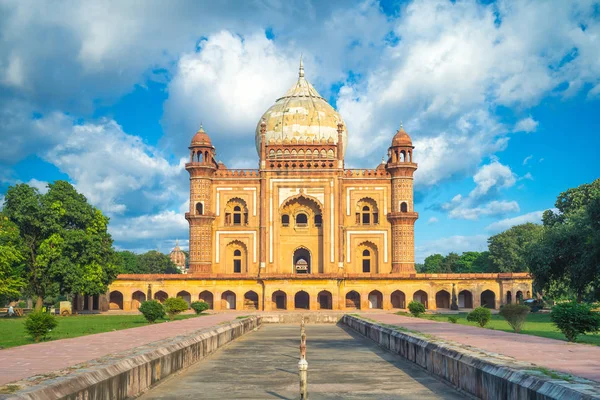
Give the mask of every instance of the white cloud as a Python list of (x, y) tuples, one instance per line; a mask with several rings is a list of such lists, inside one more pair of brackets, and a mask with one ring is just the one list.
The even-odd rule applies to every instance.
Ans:
[(492, 191), (497, 191), (504, 188), (512, 187), (516, 183), (516, 178), (514, 174), (508, 166), (502, 164), (495, 160), (489, 164), (482, 166), (474, 176), (473, 179), (476, 184), (476, 188), (468, 195), (472, 198), (479, 198), (488, 194)]
[(514, 131), (515, 132), (524, 132), (529, 133), (534, 132), (536, 131), (539, 124), (539, 122), (534, 120), (531, 116), (527, 117), (527, 118), (519, 120), (515, 126)]
[(523, 161), (522, 164), (525, 165), (533, 158), (533, 155), (531, 155), (527, 156)]
[(26, 182), (28, 185), (38, 189), (40, 193), (44, 194), (48, 192), (48, 182), (42, 181), (40, 181), (34, 178), (33, 177), (30, 181)]
[[(41, 154), (44, 159), (68, 175), (73, 183), (91, 202), (109, 215), (145, 213), (173, 203), (179, 204), (184, 201), (187, 191), (184, 167), (185, 160), (172, 164), (156, 149), (143, 143), (140, 137), (126, 134), (116, 122), (111, 120), (105, 120), (97, 123), (73, 124), (67, 128), (64, 141)], [(45, 119), (36, 121), (42, 131), (46, 123)], [(52, 129), (51, 124), (45, 129)]]
[(184, 138), (175, 143), (184, 148), (195, 129), (202, 123), (217, 145), (217, 150), (224, 150), (225, 144), (237, 137), (243, 137), (249, 141), (254, 138), (254, 130), (262, 114), (297, 80), (299, 53), (291, 50), (278, 48), (260, 32), (243, 38), (225, 30), (209, 37), (201, 43), (199, 52), (183, 55), (179, 61), (175, 75), (169, 85), (169, 98), (166, 102), (164, 123), (168, 132), (170, 141), (176, 141), (175, 133), (180, 133)]
[(483, 251), (487, 250), (487, 242), (488, 236), (486, 235), (462, 236), (458, 235), (456, 236), (446, 237), (425, 242), (415, 247), (415, 254), (416, 262), (420, 262), (422, 263), (427, 256), (438, 253), (444, 255), (448, 254), (450, 252), (455, 252), (459, 254), (466, 251)]
[(545, 210), (531, 212), (526, 214), (511, 218), (504, 219), (493, 223), (487, 226), (486, 230), (494, 233), (503, 231), (508, 229), (513, 226), (522, 224), (530, 222), (535, 223), (540, 223)]
[[(415, 1), (408, 4), (395, 22), (395, 32), (402, 40), (386, 49), (380, 58), (378, 68), (366, 74), (363, 80), (348, 83), (340, 92), (338, 105), (353, 135), (349, 151), (355, 143), (357, 158), (384, 151), (401, 119), (405, 121), (405, 125), (415, 144), (415, 158), (421, 166), (415, 175), (416, 187), (433, 185), (455, 176), (470, 173), (483, 158), (506, 147), (507, 135), (512, 130), (502, 124), (495, 111), (498, 106), (525, 108), (535, 105), (558, 86), (567, 82), (569, 88), (558, 95), (570, 96), (580, 90), (585, 82), (596, 83), (600, 78), (599, 38), (600, 26), (594, 16), (594, 6), (590, 3), (521, 1), (517, 3), (503, 2), (486, 5), (473, 1), (452, 2), (440, 1)], [(530, 117), (518, 123), (520, 130), (533, 131), (538, 123)]]
[(427, 222), (428, 226), (430, 224), (433, 224), (439, 222), (439, 219), (435, 217), (430, 217), (428, 221)]
[(5, 200), (5, 196), (4, 195), (0, 195), (0, 212), (3, 209)]
[(448, 211), (449, 218), (475, 220), (482, 216), (498, 216), (513, 212), (519, 212), (519, 204), (515, 201), (499, 201), (495, 200), (484, 203), (489, 198), (497, 195), (501, 189), (513, 187), (517, 180), (515, 175), (508, 166), (502, 164), (496, 160), (490, 163), (482, 166), (473, 178), (476, 186), (465, 199), (460, 193), (449, 202), (442, 204), (441, 209)]
[(168, 238), (173, 240), (178, 237), (187, 237), (189, 227), (183, 213), (168, 210), (153, 214), (143, 215), (138, 217), (125, 219), (116, 224), (111, 224), (109, 230), (114, 239), (124, 243), (134, 243), (139, 241), (152, 242), (152, 240), (158, 240)]

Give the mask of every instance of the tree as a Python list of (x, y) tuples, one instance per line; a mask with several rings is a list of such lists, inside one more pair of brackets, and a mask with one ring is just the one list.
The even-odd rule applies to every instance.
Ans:
[(528, 260), (537, 285), (545, 291), (557, 286), (557, 282), (567, 286), (576, 293), (577, 301), (582, 302), (586, 296), (592, 300), (597, 299), (600, 276), (600, 178), (591, 183), (567, 190), (559, 195), (555, 204), (560, 213), (555, 213), (549, 210), (544, 213), (543, 220), (544, 224), (543, 233), (539, 239), (529, 247)]
[(117, 264), (119, 268), (119, 272), (125, 274), (134, 274), (139, 273), (138, 260), (138, 256), (134, 253), (130, 251), (117, 251), (116, 254)]
[(527, 224), (517, 225), (499, 234), (493, 236), (488, 239), (488, 243), (490, 258), (493, 268), (500, 272), (524, 272), (529, 271), (527, 253), (529, 245), (537, 240), (542, 231), (542, 226), (531, 223), (525, 223)]
[(473, 261), (472, 266), (472, 272), (477, 273), (494, 272), (498, 272), (494, 268), (490, 258), (490, 251), (485, 251), (480, 253), (479, 253), (478, 257)]
[(428, 256), (424, 261), (424, 273), (436, 273), (440, 272), (442, 262), (443, 262), (444, 258), (445, 257), (440, 254), (435, 254)]
[(455, 272), (458, 266), (457, 265), (460, 258), (458, 254), (453, 252), (450, 252), (442, 261), (440, 265), (440, 273), (450, 273)]
[(179, 274), (181, 272), (171, 260), (168, 255), (152, 250), (138, 256), (137, 260), (138, 266), (138, 273), (151, 274)]
[(89, 204), (84, 196), (76, 191), (72, 185), (65, 181), (58, 181), (48, 185), (48, 192), (42, 195), (36, 189), (24, 184), (8, 187), (4, 210), (5, 214), (18, 228), (21, 239), (26, 249), (25, 267), (28, 284), (27, 289), (31, 294), (37, 296), (36, 309), (41, 309), (44, 297), (51, 296), (81, 294), (93, 295), (105, 293), (109, 284), (118, 274), (111, 238), (107, 231), (108, 219), (102, 212)]
[(458, 259), (454, 264), (454, 272), (461, 273), (469, 273), (473, 272), (473, 264), (476, 259), (480, 256), (480, 252), (475, 252), (469, 251), (471, 252), (463, 252)]
[(19, 233), (18, 227), (13, 223), (4, 215), (0, 212), (0, 305), (4, 305), (8, 301), (18, 299), (22, 289), (25, 285), (25, 269), (24, 271), (25, 263), (24, 248)]

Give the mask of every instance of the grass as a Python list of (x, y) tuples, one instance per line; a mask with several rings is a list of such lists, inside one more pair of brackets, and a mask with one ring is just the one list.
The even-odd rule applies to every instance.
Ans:
[[(550, 319), (550, 315), (546, 313), (529, 313), (520, 334), (525, 334), (567, 341), (566, 337), (553, 325)], [(477, 326), (477, 324), (466, 320), (467, 313), (461, 313), (452, 315), (446, 314), (423, 314), (420, 318), (449, 323), (447, 318), (451, 316), (457, 317), (457, 323), (462, 325)], [(513, 330), (501, 315), (493, 314), (491, 319), (488, 323), (485, 328), (509, 332), (513, 332)], [(577, 343), (582, 343), (600, 346), (600, 334), (592, 334), (590, 335), (582, 335), (577, 338)], [(409, 316), (411, 314), (404, 312), (399, 312), (395, 314)]]
[[(49, 335), (47, 340), (53, 340), (76, 337), (99, 333), (144, 326), (148, 324), (142, 315), (106, 315), (81, 315), (65, 317), (57, 317), (58, 325)], [(0, 318), (0, 348), (7, 348), (35, 343), (33, 339), (26, 333), (24, 326), (25, 318)], [(191, 314), (177, 315), (174, 320), (181, 320), (196, 317), (199, 315)], [(155, 324), (165, 323), (165, 320), (159, 320)]]

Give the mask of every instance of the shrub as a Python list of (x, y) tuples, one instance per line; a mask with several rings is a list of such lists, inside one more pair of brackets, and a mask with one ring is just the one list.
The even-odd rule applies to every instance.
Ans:
[(172, 297), (174, 298), (169, 298), (165, 300), (164, 304), (165, 310), (169, 317), (172, 321), (176, 315), (182, 312), (187, 310), (189, 308), (188, 304), (184, 299), (176, 297)]
[(416, 301), (412, 301), (408, 304), (408, 308), (411, 314), (415, 317), (419, 317), (419, 315), (425, 313), (426, 310), (424, 305), (421, 303)]
[(448, 322), (456, 324), (458, 322), (458, 318), (453, 316), (449, 316), (448, 318)]
[(507, 304), (500, 309), (499, 314), (506, 320), (509, 325), (513, 328), (514, 332), (519, 333), (522, 327), (525, 322), (530, 309), (528, 306), (520, 304)]
[(57, 322), (56, 318), (52, 315), (41, 311), (36, 311), (38, 312), (33, 312), (28, 315), (25, 321), (25, 329), (34, 339), (37, 342), (46, 338), (49, 332), (57, 326)]
[(197, 313), (195, 314), (200, 314), (204, 311), (209, 309), (209, 304), (203, 301), (196, 301), (191, 303), (191, 308)]
[(569, 303), (564, 303), (554, 306), (550, 314), (550, 317), (553, 323), (566, 337), (569, 342), (574, 342), (579, 335), (584, 335), (587, 333), (594, 333), (600, 331), (600, 313), (592, 311), (591, 305), (582, 303), (571, 302)]
[(19, 308), (27, 308), (27, 303), (24, 301), (19, 301), (18, 305), (16, 306)]
[(145, 301), (140, 304), (139, 310), (143, 315), (146, 320), (150, 323), (154, 323), (158, 319), (165, 317), (165, 309), (163, 305), (159, 301), (155, 300), (151, 300), (149, 301)]
[(484, 327), (488, 323), (491, 318), (491, 311), (485, 307), (480, 306), (471, 311), (467, 316), (467, 320), (471, 322), (476, 322), (480, 327)]

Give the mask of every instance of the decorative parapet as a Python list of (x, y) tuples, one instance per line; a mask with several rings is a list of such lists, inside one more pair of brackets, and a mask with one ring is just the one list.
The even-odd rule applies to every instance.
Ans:
[(219, 169), (215, 172), (214, 177), (228, 178), (235, 177), (259, 177), (259, 170), (253, 169)]
[(386, 170), (378, 169), (345, 169), (344, 172), (344, 177), (355, 178), (373, 177), (377, 177), (390, 178), (391, 176)]

